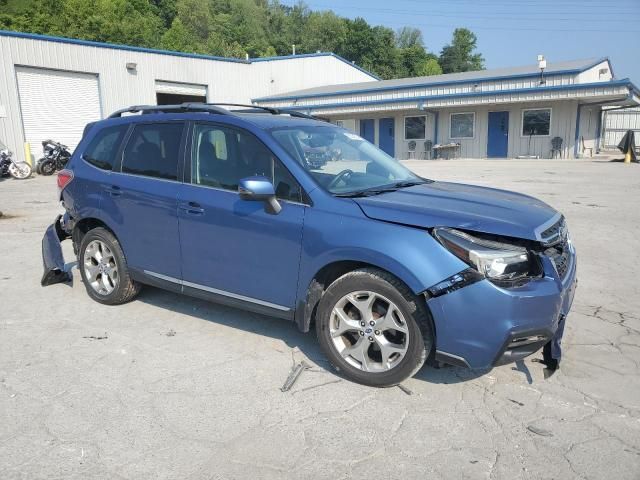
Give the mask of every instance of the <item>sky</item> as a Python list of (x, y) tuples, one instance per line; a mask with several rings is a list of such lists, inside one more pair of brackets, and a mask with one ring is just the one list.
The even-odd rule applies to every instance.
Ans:
[[(421, 28), (426, 48), (438, 55), (443, 46), (449, 42), (455, 27), (467, 27), (478, 36), (478, 51), (484, 55), (486, 68), (495, 68), (537, 64), (537, 54), (544, 54), (548, 62), (605, 57), (610, 57), (616, 78), (629, 78), (640, 87), (640, 0), (390, 0), (304, 0), (312, 10), (333, 10), (336, 14), (350, 18), (363, 17), (372, 25), (383, 25), (396, 30), (404, 25)], [(282, 0), (283, 4), (292, 5), (296, 1)]]

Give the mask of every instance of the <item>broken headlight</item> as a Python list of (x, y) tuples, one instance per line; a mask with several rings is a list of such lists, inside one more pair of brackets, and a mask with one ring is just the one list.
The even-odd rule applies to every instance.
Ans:
[(525, 247), (476, 237), (464, 232), (449, 228), (435, 228), (433, 234), (438, 241), (453, 254), (472, 267), (489, 280), (501, 286), (516, 286), (525, 283), (530, 277), (538, 275), (540, 269), (535, 259)]

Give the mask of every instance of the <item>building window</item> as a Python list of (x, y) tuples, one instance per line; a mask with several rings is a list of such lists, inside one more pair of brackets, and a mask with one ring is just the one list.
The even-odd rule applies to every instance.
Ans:
[(426, 137), (426, 116), (415, 116), (413, 117), (405, 117), (405, 140), (424, 140)]
[(475, 112), (466, 112), (464, 113), (452, 113), (450, 116), (450, 138), (453, 139), (474, 138)]
[(522, 136), (550, 136), (551, 108), (544, 108), (542, 109), (535, 109), (523, 110), (522, 115)]

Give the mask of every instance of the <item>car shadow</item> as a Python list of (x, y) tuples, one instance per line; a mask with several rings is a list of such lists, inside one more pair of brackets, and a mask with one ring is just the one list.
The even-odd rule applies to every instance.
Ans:
[[(319, 346), (313, 328), (306, 334), (298, 330), (296, 325), (292, 322), (263, 315), (163, 290), (155, 287), (146, 286), (135, 300), (157, 307), (170, 310), (178, 314), (186, 315), (232, 328), (260, 335), (282, 340), (290, 349), (297, 349), (320, 368), (338, 377), (342, 376), (333, 370)], [(474, 370), (450, 366), (435, 366), (433, 362), (429, 362), (412, 378), (435, 384), (452, 384), (466, 382), (487, 374), (491, 369)]]

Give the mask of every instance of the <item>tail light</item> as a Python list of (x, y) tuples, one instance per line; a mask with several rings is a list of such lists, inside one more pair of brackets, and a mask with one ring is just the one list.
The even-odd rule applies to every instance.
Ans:
[(63, 169), (58, 172), (57, 177), (57, 184), (59, 195), (61, 195), (65, 187), (73, 180), (74, 176), (73, 171), (67, 169)]

